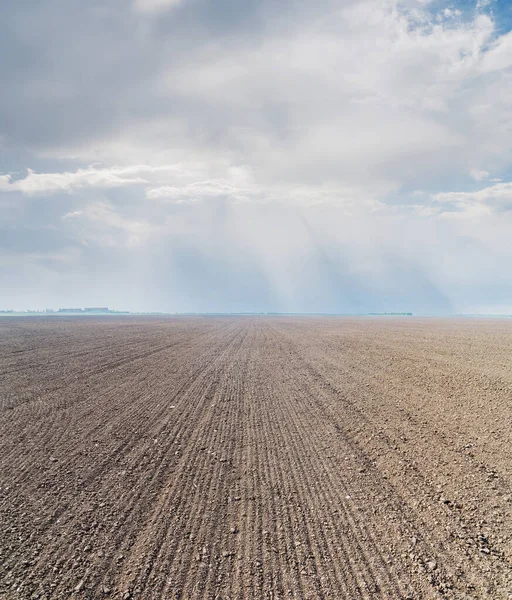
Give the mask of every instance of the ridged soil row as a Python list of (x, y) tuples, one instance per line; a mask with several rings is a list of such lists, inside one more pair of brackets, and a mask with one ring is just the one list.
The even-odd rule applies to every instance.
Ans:
[[(5, 476), (0, 489), (0, 517), (6, 525), (1, 545), (0, 597), (10, 600), (50, 600), (130, 597), (139, 600), (205, 600), (307, 599), (360, 600), (507, 599), (511, 591), (510, 569), (495, 537), (511, 528), (503, 521), (510, 484), (507, 460), (494, 454), (507, 437), (498, 438), (474, 455), (460, 450), (463, 435), (485, 433), (495, 419), (484, 411), (502, 407), (497, 417), (506, 415), (508, 386), (493, 379), (482, 396), (472, 398), (472, 381), (488, 383), (484, 371), (468, 373), (462, 362), (466, 349), (460, 342), (457, 357), (450, 353), (450, 328), (426, 324), (416, 329), (362, 320), (241, 319), (165, 320), (128, 329), (113, 324), (103, 333), (60, 321), (46, 331), (19, 329), (10, 345), (12, 353), (21, 348), (19, 361), (1, 355), (0, 364), (38, 367), (21, 369), (19, 383), (10, 375), (6, 393), (13, 408), (0, 407), (0, 468)], [(460, 399), (450, 397), (459, 387), (483, 417), (473, 426)], [(483, 349), (497, 343), (491, 335), (477, 350), (470, 369), (487, 369)], [(435, 416), (435, 406), (442, 406), (461, 422), (452, 427), (446, 414)], [(493, 363), (506, 380), (502, 354)], [(440, 352), (427, 356), (424, 337)], [(51, 353), (41, 350), (46, 335), (53, 344)], [(55, 373), (57, 351), (63, 368)], [(17, 390), (23, 403), (15, 404)], [(459, 481), (448, 481), (450, 471)]]
[[(319, 485), (320, 477), (318, 471), (306, 464), (308, 451), (306, 447), (307, 441), (302, 439), (302, 433), (298, 425), (289, 419), (289, 410), (302, 412), (303, 408), (290, 387), (293, 376), (293, 365), (289, 364), (285, 373), (276, 365), (276, 379), (279, 383), (266, 390), (269, 406), (276, 412), (269, 421), (278, 425), (279, 436), (284, 440), (297, 440), (293, 444), (284, 446), (286, 462), (281, 473), (282, 486), (287, 495), (287, 512), (298, 529), (295, 534), (299, 554), (293, 562), (311, 597), (333, 597), (356, 598), (361, 597), (360, 588), (366, 589), (365, 577), (353, 569), (353, 558), (358, 555), (347, 544), (345, 538), (345, 528), (338, 519), (338, 498), (334, 502), (327, 486)], [(275, 338), (267, 334), (269, 346), (276, 351)], [(276, 457), (278, 468), (283, 463), (279, 455)], [(306, 535), (302, 534), (301, 529), (305, 530)], [(257, 384), (265, 389), (264, 384)], [(301, 517), (299, 522), (297, 515)]]
[[(55, 529), (62, 529), (65, 535), (74, 524), (79, 530), (81, 525), (80, 521), (87, 517), (81, 510), (83, 505), (87, 500), (89, 490), (79, 490), (77, 489), (71, 490), (65, 489), (63, 495), (73, 497), (74, 505), (72, 511), (68, 513), (68, 505), (62, 502), (60, 495), (57, 502), (53, 499), (54, 510), (52, 515), (47, 519), (45, 524), (46, 528), (53, 526), (50, 535), (45, 539), (40, 529), (39, 537), (44, 543), (45, 549), (37, 559), (44, 565), (49, 558), (50, 552), (54, 557), (62, 552), (62, 548), (55, 544)], [(55, 581), (61, 577), (60, 570), (51, 577), (53, 580), (53, 585), (57, 585)], [(76, 535), (71, 541), (71, 546), (76, 546)], [(110, 462), (116, 457), (111, 454), (109, 457)], [(66, 425), (61, 422), (61, 429), (66, 429)], [(72, 466), (72, 462), (68, 461), (65, 467)], [(80, 461), (80, 456), (84, 452), (80, 449), (78, 459)], [(82, 457), (82, 461), (87, 462), (87, 456)], [(89, 483), (81, 478), (81, 483), (85, 484)], [(47, 502), (49, 501), (48, 494), (45, 494)], [(58, 454), (60, 461), (64, 458)], [(71, 548), (68, 547), (68, 553), (71, 553)], [(80, 501), (76, 502), (78, 494)], [(43, 486), (38, 487), (47, 487), (43, 481)], [(127, 435), (126, 440), (131, 439)], [(123, 448), (117, 448), (121, 452)], [(103, 512), (100, 508), (99, 513)], [(110, 464), (110, 470), (113, 464)], [(44, 579), (40, 576), (39, 579)]]
[[(83, 449), (77, 444), (70, 445), (70, 428), (83, 438), (105, 442), (102, 438), (107, 433), (112, 433), (112, 438), (125, 442), (122, 434), (124, 425), (132, 427), (132, 421), (136, 415), (135, 427), (139, 426), (141, 420), (147, 421), (150, 411), (154, 411), (155, 407), (151, 397), (156, 394), (159, 386), (168, 386), (167, 378), (163, 380), (164, 367), (173, 359), (166, 354), (159, 356), (157, 362), (153, 359), (135, 370), (133, 365), (115, 373), (115, 377), (106, 382), (103, 375), (98, 378), (90, 379), (86, 389), (77, 388), (74, 381), (70, 381), (65, 394), (74, 400), (74, 404), (69, 408), (55, 409), (47, 399), (43, 422), (34, 423), (30, 421), (24, 429), (23, 436), (30, 439), (32, 448), (43, 450), (48, 445), (46, 454), (56, 453), (66, 455), (66, 462), (59, 461), (59, 467), (71, 467), (73, 458), (79, 457), (83, 462)], [(26, 491), (30, 491), (30, 485), (38, 486), (42, 475), (34, 479), (31, 469), (34, 463), (32, 454), (26, 451), (25, 446), (15, 445), (12, 449), (12, 454), (6, 454), (1, 461), (6, 463), (3, 472), (7, 478), (12, 476), (12, 484), (18, 485), (23, 484)], [(180, 384), (185, 387), (202, 372), (203, 364), (196, 345), (187, 352), (180, 348), (180, 360), (185, 363), (188, 359), (193, 367)], [(16, 455), (20, 453), (25, 462), (20, 465)], [(95, 468), (102, 472), (102, 466), (95, 461)], [(24, 464), (26, 464), (29, 476), (25, 478)], [(13, 420), (23, 418), (14, 413)], [(134, 443), (133, 437), (125, 443)], [(181, 369), (182, 374), (186, 374), (186, 369)], [(180, 391), (177, 385), (176, 394)], [(127, 450), (124, 445), (121, 450)], [(111, 459), (108, 454), (105, 459)], [(220, 344), (226, 341), (221, 339)], [(52, 474), (48, 472), (49, 479)]]
[[(280, 390), (266, 376), (262, 382), (262, 373), (268, 374), (268, 365), (273, 360), (268, 332), (263, 330), (260, 342), (259, 360), (254, 366), (253, 377), (250, 382), (251, 393), (248, 402), (257, 426), (253, 428), (253, 443), (256, 450), (263, 449), (255, 470), (261, 476), (262, 487), (267, 493), (262, 499), (264, 529), (261, 535), (263, 552), (260, 570), (268, 592), (275, 598), (294, 597), (303, 598), (330, 597), (333, 589), (339, 590), (339, 586), (333, 583), (338, 575), (325, 568), (325, 562), (331, 558), (332, 548), (328, 549), (322, 529), (318, 533), (321, 540), (314, 540), (317, 548), (313, 548), (311, 540), (317, 536), (311, 529), (312, 523), (301, 515), (304, 511), (297, 492), (300, 488), (295, 472), (296, 465), (289, 460), (290, 442), (290, 432), (283, 425), (283, 414), (274, 406)], [(344, 577), (337, 581), (347, 590)], [(253, 588), (248, 597), (258, 597)], [(260, 439), (254, 436), (255, 431), (260, 433)]]
[[(133, 372), (134, 363), (166, 350), (178, 349), (185, 352), (192, 347), (197, 347), (197, 342), (202, 339), (215, 339), (215, 333), (225, 328), (227, 323), (217, 323), (195, 326), (188, 324), (170, 326), (166, 323), (161, 329), (153, 330), (143, 328), (136, 334), (128, 327), (115, 329), (109, 336), (102, 327), (92, 325), (90, 335), (85, 335), (83, 331), (78, 330), (76, 334), (52, 350), (47, 358), (48, 350), (44, 347), (35, 349), (33, 363), (25, 367), (29, 371), (23, 380), (17, 376), (13, 378), (6, 377), (0, 404), (5, 409), (6, 393), (11, 387), (15, 387), (15, 394), (10, 396), (14, 402), (13, 407), (22, 410), (31, 410), (21, 405), (40, 400), (42, 395), (48, 408), (52, 408), (51, 401), (62, 403), (66, 399), (56, 392), (71, 384), (83, 384), (90, 385), (96, 378), (109, 385), (104, 376), (106, 371), (113, 371), (114, 377), (124, 365), (129, 365)], [(26, 363), (27, 359), (20, 357), (22, 364)], [(75, 351), (77, 347), (83, 348), (80, 352)], [(227, 325), (234, 326), (233, 321)], [(20, 396), (25, 399), (21, 403)], [(41, 344), (48, 340), (42, 339)]]
[[(110, 414), (109, 427), (115, 424), (115, 430), (124, 433), (118, 438), (114, 453), (108, 451), (105, 468), (124, 471), (126, 477), (120, 477), (107, 471), (103, 473), (93, 466), (94, 476), (89, 480), (80, 480), (80, 487), (68, 494), (70, 504), (60, 501), (46, 524), (51, 530), (34, 566), (40, 586), (51, 583), (56, 595), (63, 585), (63, 595), (68, 584), (74, 585), (69, 578), (74, 576), (70, 567), (74, 566), (73, 546), (80, 555), (81, 540), (87, 539), (87, 546), (98, 546), (108, 540), (109, 544), (105, 551), (106, 557), (98, 560), (93, 556), (82, 565), (86, 579), (89, 570), (94, 571), (94, 579), (98, 579), (98, 570), (105, 569), (110, 557), (115, 562), (114, 555), (129, 532), (123, 530), (123, 524), (138, 520), (147, 508), (150, 491), (159, 480), (151, 482), (148, 472), (156, 468), (155, 460), (165, 463), (162, 468), (166, 473), (169, 467), (170, 448), (160, 449), (155, 458), (154, 435), (165, 426), (167, 421), (177, 419), (177, 432), (182, 426), (190, 424), (186, 414), (170, 410), (170, 406), (176, 399), (177, 394), (164, 393), (169, 382), (161, 378), (160, 391), (152, 389), (149, 394), (126, 393), (118, 395), (116, 385), (110, 387), (116, 391), (115, 403), (116, 410)], [(196, 362), (188, 378), (178, 384), (173, 392), (183, 393), (188, 389), (192, 404), (202, 397), (196, 385), (203, 380), (209, 358), (208, 352), (203, 361)], [(219, 356), (229, 350), (229, 337), (233, 340), (240, 334), (235, 327), (228, 329), (229, 336), (217, 335)], [(71, 537), (70, 544), (63, 546), (59, 541), (60, 531)], [(88, 523), (91, 506), (87, 507), (89, 497), (97, 520)], [(73, 457), (77, 463), (84, 460), (83, 451), (79, 450)], [(119, 506), (119, 497), (114, 496), (119, 486), (123, 505)], [(161, 356), (160, 370), (165, 369), (166, 363), (165, 356)], [(197, 359), (197, 349), (192, 349), (191, 359)], [(134, 483), (126, 490), (126, 481), (131, 479)], [(68, 461), (65, 467), (68, 471), (74, 465)], [(57, 457), (66, 464), (62, 451)], [(151, 363), (147, 368), (151, 374), (155, 365)], [(141, 463), (149, 470), (141, 473)], [(91, 483), (96, 483), (91, 499)], [(82, 499), (77, 503), (77, 493)], [(141, 485), (141, 479), (148, 481)]]
[[(509, 482), (495, 475), (490, 482), (488, 475), (490, 467), (475, 464), (471, 456), (463, 455), (454, 448), (453, 442), (443, 436), (441, 431), (430, 431), (431, 427), (414, 416), (394, 408), (398, 401), (387, 399), (389, 394), (381, 383), (373, 378), (365, 363), (358, 369), (340, 373), (341, 379), (353, 389), (360, 388), (362, 380), (366, 382), (368, 392), (380, 398), (383, 406), (390, 405), (396, 414), (391, 418), (396, 428), (403, 422), (402, 435), (397, 438), (396, 433), (390, 432), (392, 437), (381, 431), (375, 438), (384, 442), (391, 450), (386, 457), (386, 469), (397, 487), (397, 494), (407, 502), (418, 522), (418, 527), (429, 546), (430, 551), (438, 554), (438, 563), (445, 566), (450, 575), (449, 579), (464, 593), (488, 595), (507, 598), (512, 585), (512, 565), (500, 549), (498, 541), (503, 533), (503, 527), (506, 522), (506, 503), (500, 507), (497, 503), (498, 495), (505, 497), (511, 493)], [(363, 447), (367, 444), (369, 426), (375, 431), (375, 413), (370, 420), (356, 404), (350, 403), (350, 409), (353, 415), (353, 440)], [(458, 501), (451, 502), (451, 493), (444, 490), (448, 487), (440, 475), (448, 469), (453, 480), (451, 488), (458, 491)], [(478, 494), (478, 515), (472, 510), (465, 511), (466, 498)], [(414, 454), (422, 458), (422, 462), (412, 462), (408, 445), (402, 441), (412, 437), (415, 441)], [(482, 552), (481, 540), (484, 535), (489, 554)], [(347, 413), (348, 403), (345, 394), (343, 414)], [(444, 495), (448, 494), (448, 500), (443, 500)], [(368, 382), (375, 383), (368, 388)], [(415, 393), (411, 389), (410, 398)]]
[[(243, 442), (243, 429), (240, 423), (240, 411), (243, 400), (242, 386), (247, 366), (252, 350), (252, 325), (249, 323), (247, 333), (238, 349), (221, 375), (221, 385), (212, 407), (214, 415), (212, 422), (215, 434), (212, 443), (211, 455), (214, 459), (213, 464), (213, 483), (206, 498), (203, 502), (203, 511), (199, 502), (192, 526), (192, 535), (196, 545), (196, 552), (194, 556), (188, 551), (188, 561), (181, 565), (180, 580), (184, 582), (182, 589), (184, 598), (217, 598), (232, 577), (236, 555), (237, 537), (233, 530), (237, 528), (235, 515), (237, 498), (240, 491), (237, 487), (241, 469), (240, 452)], [(191, 560), (202, 564), (198, 575), (189, 576), (193, 571)]]
[[(315, 396), (310, 394), (300, 375), (300, 365), (295, 362), (277, 334), (273, 345), (277, 356), (287, 358), (279, 363), (284, 373), (293, 373), (289, 378), (289, 395), (292, 400), (282, 406), (286, 409), (281, 420), (298, 430), (303, 447), (297, 449), (297, 461), (302, 461), (305, 472), (316, 476), (304, 479), (311, 484), (305, 498), (315, 498), (320, 493), (325, 493), (328, 507), (336, 506), (336, 517), (331, 515), (335, 533), (334, 539), (340, 540), (345, 553), (340, 562), (347, 568), (346, 578), (355, 582), (357, 593), (364, 597), (400, 598), (411, 593), (407, 573), (400, 573), (400, 578), (395, 571), (398, 567), (389, 555), (394, 539), (387, 536), (386, 527), (369, 511), (362, 511), (369, 497), (373, 498), (373, 490), (367, 488), (367, 482), (359, 476), (359, 471), (365, 468), (351, 452), (351, 448), (334, 435), (332, 424), (318, 408)], [(342, 527), (337, 529), (341, 517)], [(312, 519), (318, 513), (313, 510)], [(274, 370), (278, 377), (277, 364)]]
[[(147, 330), (140, 331), (140, 336), (130, 337), (130, 332), (116, 331), (108, 336), (104, 330), (100, 330), (101, 336), (80, 338), (78, 345), (76, 338), (65, 339), (59, 344), (53, 344), (47, 347), (48, 338), (41, 340), (38, 346), (34, 347), (29, 357), (24, 353), (15, 353), (1, 359), (4, 365), (3, 374), (5, 387), (0, 402), (1, 410), (10, 409), (20, 409), (25, 405), (39, 400), (43, 394), (47, 402), (49, 395), (57, 392), (70, 381), (87, 381), (91, 377), (96, 377), (107, 371), (149, 356), (183, 342), (187, 333), (176, 329), (171, 332), (175, 334), (172, 338), (169, 331), (149, 336)], [(15, 394), (8, 395), (4, 392), (14, 383), (16, 390)], [(193, 331), (188, 331), (188, 337), (194, 336)], [(21, 410), (31, 410), (28, 406)]]
[[(56, 475), (65, 472), (68, 480), (66, 487), (59, 491), (59, 500), (47, 524), (51, 525), (68, 508), (65, 499), (69, 491), (70, 500), (76, 504), (76, 491), (74, 484), (82, 491), (98, 477), (104, 477), (113, 460), (126, 455), (129, 449), (138, 445), (141, 441), (138, 436), (124, 435), (125, 431), (140, 427), (141, 422), (148, 424), (149, 414), (155, 411), (154, 395), (158, 393), (156, 382), (168, 360), (167, 356), (162, 356), (157, 364), (152, 361), (133, 377), (124, 379), (120, 372), (118, 380), (106, 386), (99, 385), (98, 394), (91, 390), (87, 403), (83, 403), (82, 412), (64, 410), (46, 413), (46, 419), (38, 426), (37, 431), (31, 431), (32, 447), (28, 448), (21, 444), (14, 445), (19, 456), (5, 459), (12, 469), (3, 469), (4, 481), (15, 489), (20, 488), (23, 496), (38, 498), (40, 504), (39, 508), (44, 512), (46, 495), (51, 492)], [(198, 364), (195, 369), (182, 383), (184, 388), (201, 373), (204, 365)], [(78, 394), (72, 386), (68, 392), (71, 396)], [(44, 523), (39, 523), (39, 534), (43, 533)], [(55, 454), (55, 464), (48, 460)], [(12, 497), (7, 497), (5, 504), (12, 501)], [(89, 446), (85, 446), (80, 441), (87, 441)], [(48, 490), (42, 496), (39, 490)], [(194, 350), (190, 355), (190, 359), (194, 359)], [(160, 410), (166, 410), (165, 403)], [(155, 421), (159, 422), (158, 412)], [(178, 385), (176, 392), (181, 391)]]
[(260, 437), (263, 429), (261, 418), (261, 399), (259, 394), (255, 397), (252, 393), (252, 372), (255, 368), (260, 347), (260, 328), (256, 325), (253, 343), (252, 359), (247, 370), (244, 382), (243, 394), (244, 400), (240, 423), (243, 430), (243, 443), (242, 460), (244, 467), (241, 483), (241, 494), (238, 498), (239, 504), (238, 517), (239, 527), (236, 575), (229, 583), (229, 590), (226, 594), (228, 598), (264, 598), (269, 597), (264, 593), (265, 585), (263, 570), (264, 516), (265, 481), (262, 479), (261, 464), (269, 464), (265, 460), (266, 440)]
[[(325, 442), (322, 432), (325, 425), (311, 410), (310, 399), (293, 388), (292, 364), (283, 364), (278, 341), (266, 333), (258, 345), (262, 349), (261, 359), (251, 384), (258, 392), (257, 402), (251, 403), (252, 414), (246, 420), (250, 427), (245, 437), (247, 441), (253, 440), (254, 451), (261, 455), (252, 467), (256, 483), (254, 489), (262, 488), (265, 494), (262, 500), (263, 520), (272, 523), (278, 522), (283, 529), (284, 555), (278, 554), (267, 563), (266, 556), (261, 566), (262, 576), (253, 577), (247, 595), (236, 589), (236, 597), (263, 597), (260, 581), (271, 580), (273, 571), (279, 569), (285, 590), (271, 590), (275, 594), (283, 593), (299, 598), (335, 597), (352, 598), (403, 598), (400, 585), (381, 558), (368, 535), (364, 535), (360, 516), (351, 512), (347, 505), (348, 486), (326, 467), (326, 462), (319, 452)], [(246, 559), (257, 559), (257, 530), (253, 535), (253, 552)], [(278, 507), (268, 499), (275, 490), (282, 498)], [(325, 565), (327, 557), (336, 557), (332, 564)], [(252, 526), (259, 521), (249, 513)], [(329, 526), (329, 535), (321, 533)]]
[[(169, 597), (180, 597), (181, 591), (197, 569), (186, 568), (183, 575), (179, 565), (186, 563), (196, 564), (197, 537), (204, 537), (200, 529), (202, 521), (214, 524), (215, 511), (210, 510), (210, 504), (214, 503), (229, 475), (230, 461), (224, 453), (230, 450), (222, 448), (226, 427), (230, 428), (231, 403), (226, 391), (226, 383), (230, 381), (229, 368), (243, 343), (247, 332), (240, 330), (234, 342), (215, 357), (205, 368), (204, 386), (200, 389), (191, 390), (190, 398), (184, 398), (182, 403), (188, 427), (174, 436), (179, 443), (179, 462), (176, 469), (163, 481), (149, 517), (138, 532), (130, 549), (130, 559), (123, 568), (115, 585), (140, 593), (140, 589), (151, 589), (147, 597), (162, 598), (163, 589), (170, 586)], [(222, 419), (217, 412), (217, 406), (223, 406)], [(206, 544), (210, 543), (211, 537), (207, 536)]]
[[(102, 575), (94, 578), (91, 589), (101, 596), (101, 587), (113, 589), (130, 586), (122, 583), (131, 567), (124, 563), (138, 556), (134, 548), (141, 531), (151, 524), (160, 508), (159, 501), (171, 476), (176, 477), (176, 473), (188, 469), (188, 441), (204, 411), (205, 399), (217, 383), (214, 373), (226, 355), (230, 353), (232, 346), (238, 343), (240, 332), (229, 327), (228, 334), (221, 335), (222, 343), (209, 350), (202, 360), (195, 362), (193, 372), (189, 373), (185, 382), (172, 383), (169, 390), (169, 381), (162, 377), (155, 400), (155, 405), (149, 419), (140, 421), (146, 425), (144, 433), (136, 430), (136, 435), (147, 441), (125, 457), (124, 462), (131, 470), (133, 483), (127, 496), (125, 492), (122, 497), (123, 502), (117, 509), (116, 519), (103, 534), (104, 539), (108, 540), (110, 548), (107, 557), (101, 561)], [(151, 554), (145, 567), (134, 565), (132, 570), (135, 577), (151, 563)], [(153, 527), (151, 533), (152, 539), (162, 533)], [(162, 371), (165, 375), (166, 364), (162, 364)]]
[[(497, 451), (492, 452), (488, 442), (494, 443), (494, 439), (486, 440), (486, 452), (475, 454), (475, 450), (468, 452), (465, 446), (469, 439), (480, 438), (485, 429), (484, 422), (491, 428), (499, 428), (502, 423), (496, 409), (501, 405), (507, 406), (507, 399), (512, 396), (512, 385), (508, 379), (498, 378), (495, 374), (485, 375), (475, 365), (457, 364), (452, 357), (433, 352), (426, 366), (422, 363), (407, 367), (409, 360), (405, 351), (395, 348), (388, 353), (392, 366), (386, 365), (386, 376), (382, 375), (383, 365), (379, 365), (375, 351), (365, 351), (366, 361), (357, 363), (357, 355), (363, 352), (352, 349), (346, 358), (352, 367), (341, 374), (353, 388), (360, 386), (363, 381), (371, 394), (367, 400), (383, 397), (382, 408), (393, 407), (396, 418), (396, 427), (404, 430), (421, 432), (432, 418), (436, 418), (437, 427), (427, 429), (428, 436), (418, 436), (415, 444), (422, 444), (422, 448), (436, 468), (431, 470), (441, 475), (450, 466), (456, 465), (463, 479), (463, 485), (457, 484), (467, 496), (480, 487), (482, 478), (492, 472), (492, 487), (498, 487), (508, 494), (512, 493), (512, 480), (510, 476), (510, 461), (495, 459), (503, 457), (503, 445), (501, 441)], [(480, 497), (479, 512), (489, 516), (495, 516), (495, 494)], [(332, 374), (335, 370), (331, 353), (327, 359), (318, 363), (321, 369)], [(478, 380), (478, 389), (471, 383)], [(465, 423), (460, 423), (460, 416), (465, 418)], [(440, 399), (444, 410), (439, 411)]]
[[(114, 408), (118, 408), (120, 417), (124, 417), (123, 405), (134, 389), (140, 389), (142, 393), (150, 391), (161, 376), (161, 361), (170, 359), (168, 350), (178, 345), (175, 352), (181, 358), (188, 354), (192, 364), (199, 359), (198, 346), (201, 341), (211, 340), (217, 342), (216, 336), (218, 332), (214, 330), (203, 335), (188, 348), (185, 342), (188, 336), (186, 331), (172, 343), (161, 344), (150, 361), (146, 355), (139, 366), (137, 362), (139, 355), (125, 362), (106, 377), (104, 372), (101, 354), (97, 356), (90, 373), (83, 376), (65, 377), (58, 372), (59, 385), (41, 395), (31, 392), (32, 401), (20, 405), (16, 405), (10, 410), (4, 407), (2, 411), (2, 420), (7, 419), (10, 425), (18, 421), (23, 423), (23, 430), (18, 435), (17, 443), (6, 447), (2, 457), (2, 467), (6, 477), (15, 477), (17, 483), (22, 482), (24, 470), (17, 460), (20, 449), (27, 458), (27, 464), (30, 470), (32, 456), (26, 451), (25, 443), (36, 449), (42, 446), (50, 438), (52, 450), (59, 452), (61, 438), (64, 444), (69, 444), (67, 427), (55, 427), (56, 419), (69, 421), (71, 425), (78, 424), (82, 435), (84, 423), (89, 426), (89, 417), (101, 427), (105, 425), (99, 418), (101, 412), (110, 410), (110, 416), (115, 418)], [(121, 352), (115, 343), (109, 350), (110, 354)], [(64, 352), (60, 362), (65, 365), (69, 359)], [(144, 390), (143, 386), (144, 382), (149, 382)], [(53, 371), (48, 370), (47, 378)], [(6, 393), (4, 388), (2, 396)], [(147, 349), (143, 354), (147, 355)]]
[[(411, 506), (407, 506), (402, 497), (402, 492), (394, 487), (389, 481), (387, 474), (380, 472), (371, 455), (367, 455), (361, 447), (360, 441), (372, 440), (376, 435), (378, 430), (364, 431), (361, 425), (367, 421), (364, 411), (357, 411), (348, 396), (333, 389), (326, 381), (322, 379), (308, 361), (303, 358), (303, 381), (310, 389), (311, 396), (316, 398), (319, 410), (323, 411), (326, 420), (334, 423), (338, 436), (350, 447), (351, 451), (364, 467), (365, 471), (381, 481), (376, 489), (376, 499), (380, 496), (379, 505), (383, 506), (401, 522), (401, 527), (409, 540), (414, 539), (414, 551), (420, 564), (435, 559), (436, 564), (452, 573), (456, 570), (457, 554), (446, 548), (444, 541), (444, 529), (440, 527), (441, 538), (436, 541), (428, 539), (426, 533), (431, 526), (417, 515)], [(426, 576), (426, 581), (431, 580), (438, 584), (446, 574), (438, 572)], [(387, 452), (383, 460), (388, 468), (394, 459), (393, 452)], [(416, 487), (416, 496), (411, 489), (411, 497), (420, 498), (423, 491), (421, 487)], [(407, 550), (408, 544), (404, 543), (402, 551)], [(451, 594), (447, 588), (445, 594)], [(401, 466), (403, 471), (404, 460)]]
[[(304, 380), (326, 411), (326, 419), (333, 419), (346, 441), (352, 445), (354, 453), (369, 465), (376, 460), (386, 467), (386, 479), (382, 484), (395, 504), (395, 512), (402, 515), (412, 538), (416, 540), (414, 551), (405, 554), (414, 558), (410, 569), (424, 571), (425, 563), (433, 562), (438, 566), (435, 573), (425, 573), (425, 579), (433, 583), (448, 596), (480, 593), (487, 594), (492, 588), (499, 598), (509, 584), (511, 578), (493, 561), (492, 567), (488, 558), (481, 553), (476, 560), (484, 565), (475, 570), (475, 557), (467, 556), (468, 525), (460, 511), (455, 511), (438, 501), (439, 493), (434, 490), (432, 485), (406, 455), (401, 456), (398, 446), (388, 438), (383, 430), (386, 420), (384, 416), (381, 421), (373, 422), (367, 410), (362, 410), (355, 403), (363, 388), (366, 395), (373, 393), (381, 398), (380, 404), (385, 403), (385, 390), (382, 386), (374, 391), (367, 385), (372, 379), (367, 361), (360, 361), (358, 368), (347, 368), (342, 355), (335, 360), (332, 354), (317, 364), (304, 348), (298, 355), (303, 364)], [(427, 460), (432, 458), (427, 451), (435, 455), (437, 449), (427, 447), (422, 454)], [(385, 455), (379, 446), (378, 442), (385, 442)], [(294, 348), (293, 339), (288, 338), (289, 348)], [(330, 375), (325, 375), (327, 364), (331, 369)], [(359, 368), (364, 375), (356, 379)], [(470, 533), (477, 540), (479, 532)], [(391, 417), (394, 424), (399, 423), (396, 417)], [(451, 448), (445, 451), (450, 454)]]

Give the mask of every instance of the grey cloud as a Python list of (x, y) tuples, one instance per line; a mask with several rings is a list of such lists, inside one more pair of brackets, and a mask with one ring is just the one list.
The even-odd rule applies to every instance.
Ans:
[[(510, 273), (507, 201), (479, 202), (467, 196), (469, 172), (488, 172), (490, 181), (510, 167), (508, 41), (489, 19), (469, 10), (459, 26), (427, 12), (443, 8), (437, 3), (405, 2), (409, 22), (390, 10), (393, 3), (274, 0), (184, 0), (169, 10), (143, 13), (124, 0), (4, 1), (0, 26), (1, 77), (4, 84), (0, 101), (0, 279), (5, 301), (22, 307), (25, 298), (46, 304), (109, 304), (132, 309), (189, 310), (282, 310), (343, 312), (398, 310), (445, 312), (471, 306), (468, 297), (492, 305), (492, 294), (470, 292), (489, 282), (490, 291), (502, 273)], [(460, 208), (476, 204), (493, 210), (476, 215)], [(453, 194), (444, 205), (433, 193)], [(168, 164), (180, 166), (174, 171), (157, 171)]]
[(100, 2), (96, 0), (84, 3), (73, 0), (65, 3), (51, 0), (43, 4), (38, 2), (9, 2), (3, 6), (3, 16), (1, 28), (2, 79), (11, 82), (2, 96), (0, 129), (8, 141), (30, 144), (37, 148), (43, 147), (114, 130), (129, 113), (136, 113), (138, 104), (142, 102), (144, 89), (158, 65), (158, 52), (151, 53), (151, 43), (137, 42), (137, 22), (130, 14), (125, 2)]
[(154, 78), (164, 69), (177, 68), (193, 54), (211, 44), (220, 44), (228, 51), (240, 51), (240, 45), (260, 43), (264, 32), (277, 16), (284, 20), (295, 13), (298, 2), (275, 3), (250, 1), (242, 4), (228, 0), (221, 0), (215, 3), (194, 0), (185, 2), (175, 10), (157, 18), (143, 17), (132, 10), (125, 0), (93, 1), (87, 2), (49, 0), (43, 4), (35, 1), (19, 2), (8, 0), (2, 6), (3, 17), (0, 24), (1, 78), (10, 84), (4, 87), (0, 105), (0, 131), (11, 144), (21, 143), (40, 148), (108, 135), (129, 122), (175, 113), (183, 117), (187, 110), (187, 99), (160, 97), (155, 89)]

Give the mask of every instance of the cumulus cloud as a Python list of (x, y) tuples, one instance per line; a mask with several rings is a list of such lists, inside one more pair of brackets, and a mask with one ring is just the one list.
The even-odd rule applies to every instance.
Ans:
[[(37, 74), (28, 72), (24, 86), (32, 101), (29, 107), (20, 101), (20, 89), (7, 89), (0, 106), (7, 123), (19, 123), (15, 130), (6, 125), (5, 140), (33, 145), (42, 153), (108, 163), (213, 160), (251, 164), (262, 179), (332, 179), (357, 181), (368, 176), (407, 182), (413, 178), (422, 184), (436, 176), (466, 172), (476, 164), (495, 162), (498, 171), (511, 154), (502, 125), (509, 107), (494, 100), (506, 96), (508, 83), (494, 77), (506, 67), (508, 35), (497, 35), (494, 21), (482, 12), (458, 22), (450, 18), (437, 23), (427, 3), (401, 3), (396, 11), (392, 2), (348, 2), (339, 8), (324, 0), (311, 8), (290, 0), (277, 7), (269, 2), (248, 2), (239, 8), (224, 0), (217, 5), (215, 15), (206, 0), (199, 0), (149, 22), (122, 14), (104, 11), (100, 17), (85, 5), (74, 8), (85, 32), (91, 28), (91, 35), (74, 40), (71, 47), (82, 54), (71, 57), (65, 31), (54, 37)], [(40, 37), (48, 17), (38, 14)], [(81, 62), (80, 79), (70, 59), (74, 58)], [(51, 79), (57, 69), (58, 83)], [(87, 42), (94, 37), (94, 48)]]
[(501, 36), (490, 44), (489, 49), (483, 54), (480, 69), (483, 73), (503, 70), (512, 66), (512, 35), (510, 31), (506, 34)]

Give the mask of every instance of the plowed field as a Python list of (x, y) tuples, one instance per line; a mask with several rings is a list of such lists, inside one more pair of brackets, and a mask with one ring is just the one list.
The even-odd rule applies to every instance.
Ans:
[(2, 523), (0, 597), (7, 599), (99, 598), (180, 599), (359, 599), (512, 598), (512, 323), (505, 320), (286, 318), (92, 318), (4, 319), (0, 321), (0, 517)]

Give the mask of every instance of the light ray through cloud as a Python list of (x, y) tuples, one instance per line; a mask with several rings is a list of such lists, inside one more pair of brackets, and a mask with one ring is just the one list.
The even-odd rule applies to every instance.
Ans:
[(498, 0), (453, 2), (391, 1), (247, 2), (192, 0), (147, 0), (100, 2), (8, 2), (4, 5), (0, 36), (2, 81), (9, 81), (0, 98), (0, 282), (4, 307), (48, 306), (66, 304), (108, 304), (134, 310), (361, 312), (404, 310), (428, 312), (512, 311), (512, 249), (508, 240), (512, 217), (512, 17), (509, 3)]

